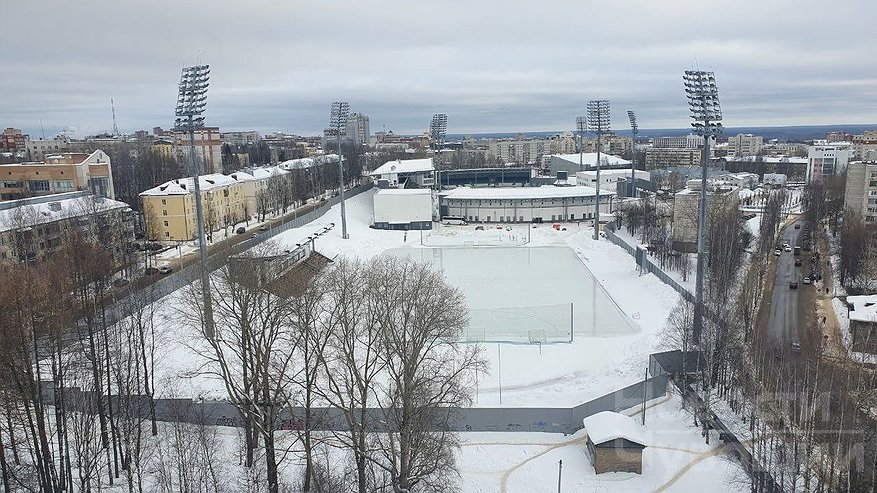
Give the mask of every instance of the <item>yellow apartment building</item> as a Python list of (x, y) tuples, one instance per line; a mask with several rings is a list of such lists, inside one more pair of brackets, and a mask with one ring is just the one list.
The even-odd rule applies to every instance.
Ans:
[[(195, 239), (197, 235), (197, 227), (193, 177), (170, 181), (140, 193), (148, 239), (155, 241), (187, 241)], [(204, 217), (205, 233), (209, 237), (215, 232), (234, 225), (244, 220), (246, 215), (255, 213), (247, 210), (247, 193), (248, 179), (242, 176), (240, 180), (221, 174), (211, 174), (198, 177)]]
[(112, 199), (115, 199), (111, 165), (109, 156), (100, 149), (89, 154), (83, 153), (66, 153), (47, 156), (43, 162), (28, 162), (0, 165), (0, 201), (11, 200), (69, 192), (89, 190), (96, 195)]

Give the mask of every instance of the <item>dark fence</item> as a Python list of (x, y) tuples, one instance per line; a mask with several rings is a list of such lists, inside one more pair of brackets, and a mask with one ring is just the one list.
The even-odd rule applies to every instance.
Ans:
[[(583, 418), (604, 411), (621, 411), (639, 406), (642, 402), (664, 396), (668, 387), (668, 375), (659, 375), (623, 388), (572, 408), (481, 408), (443, 409), (439, 411), (450, 415), (449, 419), (436, 420), (447, 424), (448, 431), (506, 431), (572, 433), (581, 428)], [(227, 401), (194, 401), (190, 399), (156, 399), (154, 403), (157, 421), (241, 427), (243, 423), (235, 407)], [(309, 428), (316, 430), (342, 431), (349, 429), (341, 409), (324, 407), (312, 409)], [(72, 387), (62, 390), (67, 410), (91, 412), (96, 401), (94, 392)], [(282, 411), (276, 425), (277, 429), (295, 430), (304, 428), (305, 409), (294, 407)], [(386, 409), (367, 409), (371, 429), (377, 431), (387, 431)], [(150, 415), (150, 403), (146, 396), (131, 396), (129, 406), (139, 410), (144, 419)], [(55, 405), (57, 392), (51, 382), (44, 382), (43, 397), (46, 403)], [(115, 408), (119, 408), (120, 396), (113, 396), (110, 401)]]
[(671, 287), (689, 302), (694, 302), (695, 298), (694, 294), (669, 275), (657, 265), (653, 263), (644, 250), (640, 249), (641, 253), (638, 253), (638, 249), (634, 246), (629, 244), (615, 233), (613, 227), (607, 227), (604, 231), (608, 239), (614, 244), (622, 248), (635, 258), (638, 265), (646, 272), (652, 273), (663, 282)]

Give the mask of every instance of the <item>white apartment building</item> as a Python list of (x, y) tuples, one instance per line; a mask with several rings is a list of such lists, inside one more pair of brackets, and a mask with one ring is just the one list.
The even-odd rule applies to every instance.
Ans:
[[(194, 132), (195, 151), (196, 158), (200, 160), (202, 174), (222, 173), (222, 145), (221, 135), (218, 127), (203, 127)], [(189, 155), (190, 140), (188, 132), (175, 132), (173, 136), (173, 143), (177, 159), (179, 163), (189, 163)]]
[(653, 139), (653, 148), (672, 149), (696, 149), (702, 147), (704, 140), (702, 136), (691, 134), (685, 136), (663, 137), (658, 137)]
[(821, 180), (825, 176), (833, 176), (843, 173), (847, 166), (853, 153), (852, 144), (845, 142), (836, 142), (829, 145), (823, 141), (808, 147), (808, 165), (806, 178), (808, 182), (817, 181)]
[(735, 157), (740, 157), (757, 156), (763, 145), (763, 137), (750, 134), (739, 134), (728, 139), (729, 151), (731, 151)]
[(867, 162), (877, 162), (877, 130), (873, 130), (871, 131), (866, 131), (861, 135), (857, 135), (853, 137), (854, 153), (856, 159), (860, 159)]
[(542, 139), (516, 139), (514, 140), (498, 140), (490, 141), (488, 145), (488, 160), (499, 161), (503, 163), (512, 163), (521, 165), (532, 164), (536, 164), (541, 156), (546, 155), (551, 153), (551, 149), (550, 140)]
[[(617, 183), (621, 180), (630, 180), (632, 173), (631, 169), (608, 169), (600, 171), (600, 189), (608, 191), (615, 191), (617, 188)], [(576, 180), (576, 184), (593, 187), (596, 186), (597, 174), (596, 170), (590, 170), (588, 171), (582, 171), (575, 173)], [(650, 174), (648, 171), (636, 170), (634, 176), (638, 179), (650, 181)]]
[(860, 213), (866, 223), (877, 224), (877, 163), (871, 163), (853, 162), (848, 165), (847, 172), (844, 205), (845, 209), (849, 209)]
[(221, 132), (221, 140), (223, 144), (236, 145), (234, 146), (249, 145), (254, 144), (259, 141), (261, 137), (258, 131), (241, 131), (237, 132)]
[(369, 145), (370, 139), (369, 117), (360, 113), (351, 113), (347, 121), (346, 138), (350, 140), (357, 145), (361, 146), (365, 146)]

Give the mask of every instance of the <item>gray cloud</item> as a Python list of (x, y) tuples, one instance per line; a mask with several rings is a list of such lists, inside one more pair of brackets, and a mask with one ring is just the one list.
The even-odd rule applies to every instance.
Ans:
[(427, 0), (291, 2), (287, 1), (189, 2), (158, 0), (146, 4), (129, 2), (39, 0), (4, 4), (4, 48), (0, 53), (0, 125), (36, 130), (41, 119), (50, 134), (64, 126), (76, 126), (83, 134), (111, 129), (109, 99), (113, 97), (122, 131), (170, 125), (180, 67), (200, 60), (212, 66), (207, 122), (225, 129), (285, 130), (305, 134), (317, 134), (326, 124), (329, 102), (341, 98), (370, 116), (373, 128), (415, 133), (425, 128), (433, 112), (449, 113), (449, 132), (568, 129), (589, 99), (606, 98), (613, 102), (615, 127), (626, 128), (625, 110), (636, 109), (642, 128), (687, 127), (687, 111), (681, 85), (681, 71), (694, 65), (716, 71), (727, 126), (839, 123), (871, 123), (877, 121), (877, 70), (872, 51), (877, 37), (869, 24), (877, 15), (877, 2), (838, 0), (829, 5), (813, 0), (741, 1), (726, 3), (687, 0), (602, 2), (590, 0), (541, 2), (509, 0)]

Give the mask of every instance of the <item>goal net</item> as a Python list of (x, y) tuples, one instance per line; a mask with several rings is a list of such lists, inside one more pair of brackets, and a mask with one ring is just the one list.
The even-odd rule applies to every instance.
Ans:
[(469, 325), (463, 336), (465, 342), (497, 342), (531, 344), (567, 343), (573, 340), (573, 303), (519, 307), (487, 308), (469, 309)]

